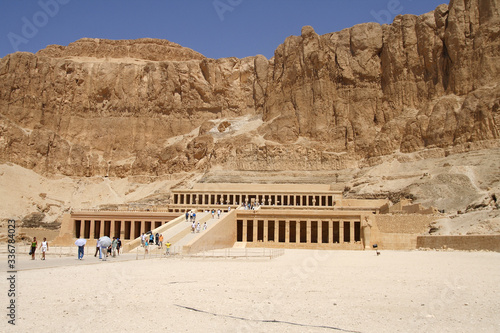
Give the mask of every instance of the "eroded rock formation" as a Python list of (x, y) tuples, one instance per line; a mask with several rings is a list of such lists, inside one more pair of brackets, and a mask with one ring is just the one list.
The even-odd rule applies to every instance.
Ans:
[(270, 60), (263, 57), (209, 59), (194, 51), (170, 42), (150, 39), (119, 41), (84, 39), (66, 46), (50, 46), (36, 54), (16, 53), (0, 59), (0, 162), (12, 162), (44, 174), (62, 174), (76, 176), (94, 176), (161, 175), (169, 173), (210, 169), (216, 167), (238, 170), (326, 170), (352, 167), (368, 159), (397, 152), (408, 153), (434, 147), (448, 147), (485, 142), (498, 144), (500, 117), (500, 20), (498, 0), (452, 0), (449, 6), (441, 5), (434, 11), (421, 16), (399, 15), (391, 25), (363, 24), (341, 31), (320, 36), (310, 27), (303, 27), (301, 35), (288, 37)]

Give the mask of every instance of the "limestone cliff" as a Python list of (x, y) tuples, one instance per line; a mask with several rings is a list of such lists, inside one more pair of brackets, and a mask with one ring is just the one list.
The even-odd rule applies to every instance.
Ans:
[(498, 145), (500, 117), (500, 20), (498, 0), (452, 0), (449, 5), (441, 5), (434, 11), (421, 16), (405, 15), (396, 17), (392, 25), (362, 24), (342, 31), (318, 36), (311, 27), (304, 27), (300, 36), (290, 36), (276, 49), (274, 57), (269, 60), (264, 57), (209, 59), (194, 51), (170, 42), (150, 39), (123, 41), (84, 39), (66, 46), (50, 46), (36, 54), (16, 53), (0, 59), (0, 163), (12, 162), (40, 173), (79, 176), (105, 175), (122, 177), (129, 175), (159, 175), (221, 168), (236, 170), (324, 170), (339, 169), (375, 162), (377, 157), (397, 152), (408, 153), (435, 147), (476, 147), (482, 144)]

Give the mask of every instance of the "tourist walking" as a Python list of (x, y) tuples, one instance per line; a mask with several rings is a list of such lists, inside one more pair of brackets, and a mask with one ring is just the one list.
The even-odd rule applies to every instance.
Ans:
[(196, 214), (194, 211), (192, 216), (193, 218), (193, 222), (197, 221), (196, 220)]
[(151, 232), (149, 239), (149, 244), (152, 245), (153, 245), (154, 241), (154, 236)]
[(159, 245), (159, 233), (156, 233), (155, 238), (155, 245)]
[(148, 240), (146, 238), (145, 245), (145, 254), (148, 254), (149, 244)]
[(192, 233), (195, 233), (195, 229), (196, 227), (195, 222), (192, 222), (191, 229), (192, 229)]
[(168, 240), (165, 245), (166, 245), (166, 255), (170, 255), (170, 248), (171, 244)]
[(42, 254), (42, 259), (40, 260), (45, 260), (46, 251), (48, 250), (48, 242), (47, 242), (45, 237), (44, 236), (43, 242), (42, 242), (40, 247)]
[(37, 248), (37, 244), (36, 237), (34, 237), (32, 242), (31, 245), (30, 251), (29, 254), (31, 254), (32, 258), (32, 260), (35, 260), (35, 253)]
[(212, 213), (212, 219), (216, 218), (215, 217), (215, 209), (212, 209), (211, 215)]
[(104, 261), (108, 260), (107, 259), (107, 249), (108, 247), (101, 244), (100, 249), (100, 258), (98, 259), (102, 259)]
[(220, 219), (221, 211), (222, 210), (218, 209), (217, 212), (218, 219)]
[(198, 221), (196, 228), (197, 233), (199, 233), (201, 229), (200, 223)]
[(120, 249), (122, 245), (121, 241), (118, 236), (117, 241), (117, 252), (118, 256), (120, 253)]
[(95, 258), (98, 253), (99, 253), (99, 259), (102, 259), (102, 255), (100, 246), (100, 242), (101, 241), (97, 240), (96, 245), (96, 251), (94, 256)]
[(162, 248), (163, 242), (163, 236), (164, 235), (160, 234), (159, 239), (159, 248)]
[(185, 217), (187, 223), (189, 218), (189, 213), (190, 212), (186, 211), (185, 216)]
[(146, 237), (144, 233), (142, 233), (141, 238), (141, 246), (144, 247), (145, 245), (145, 241)]
[(203, 227), (204, 232), (207, 228), (208, 227), (206, 221), (203, 226)]
[(77, 245), (78, 247), (78, 260), (84, 259), (83, 258), (84, 254), (84, 250), (85, 244), (84, 242), (83, 245)]
[(116, 250), (118, 245), (118, 241), (116, 237), (113, 237), (112, 246), (112, 256), (115, 257), (116, 257)]

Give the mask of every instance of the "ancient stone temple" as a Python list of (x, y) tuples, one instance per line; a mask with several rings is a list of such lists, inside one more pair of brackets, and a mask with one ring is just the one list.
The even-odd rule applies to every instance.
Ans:
[[(389, 248), (411, 248), (416, 246), (416, 235), (427, 232), (429, 224), (435, 217), (432, 210), (420, 211), (404, 202), (392, 207), (388, 199), (348, 199), (343, 197), (342, 192), (334, 189), (329, 185), (305, 184), (298, 185), (282, 184), (207, 184), (199, 183), (188, 189), (172, 189), (171, 203), (166, 206), (139, 210), (126, 207), (115, 210), (91, 210), (75, 212), (67, 215), (61, 229), (60, 240), (71, 240), (82, 237), (92, 240), (102, 236), (119, 237), (132, 249), (140, 234), (149, 232), (160, 233), (181, 245), (189, 252), (210, 248), (232, 247), (238, 244), (247, 247), (264, 247), (361, 250), (370, 248), (377, 243)], [(207, 230), (195, 236), (189, 234), (192, 219), (200, 223), (207, 223)], [(405, 207), (412, 207), (411, 214), (404, 214)]]

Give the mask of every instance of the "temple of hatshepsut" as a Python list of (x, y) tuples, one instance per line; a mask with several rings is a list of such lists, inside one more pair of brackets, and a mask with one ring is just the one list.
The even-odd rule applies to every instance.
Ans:
[[(434, 208), (426, 209), (418, 205), (412, 205), (407, 199), (393, 206), (388, 199), (344, 199), (342, 192), (329, 185), (307, 184), (220, 184), (198, 183), (189, 189), (172, 189), (170, 204), (139, 209), (125, 206), (112, 210), (93, 209), (72, 212), (65, 216), (57, 243), (69, 243), (78, 238), (87, 238), (91, 243), (102, 236), (119, 237), (123, 240), (126, 252), (140, 245), (140, 234), (150, 232), (163, 234), (165, 239), (181, 249), (183, 253), (195, 253), (203, 250), (232, 247), (254, 247), (357, 250), (369, 249), (376, 245), (384, 249), (413, 249), (417, 247), (417, 237), (428, 233), (431, 222), (440, 217)], [(186, 220), (186, 212), (196, 213), (196, 223), (207, 224), (207, 229), (196, 233), (191, 233), (191, 223)]]

